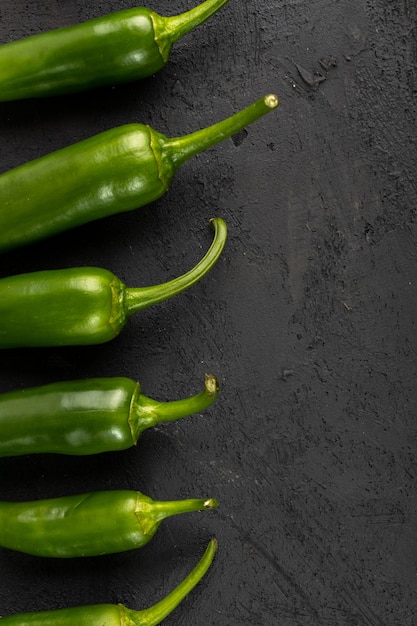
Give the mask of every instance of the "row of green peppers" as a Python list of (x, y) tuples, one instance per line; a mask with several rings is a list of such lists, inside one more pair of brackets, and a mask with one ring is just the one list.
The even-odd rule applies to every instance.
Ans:
[[(0, 175), (0, 252), (12, 249), (113, 214), (132, 210), (154, 201), (167, 191), (175, 173), (189, 158), (230, 137), (279, 105), (276, 95), (270, 94), (225, 120), (181, 138), (169, 138), (145, 125), (129, 123), (42, 157)], [(0, 101), (51, 96), (121, 83), (153, 75), (165, 65), (174, 42), (200, 24), (226, 4), (229, 0), (206, 0), (192, 10), (174, 17), (163, 17), (145, 8), (125, 10), (75, 26), (33, 36), (0, 46)], [(139, 384), (125, 377), (62, 382), (0, 395), (0, 456), (16, 456), (34, 453), (89, 454), (125, 449), (136, 444), (142, 432), (155, 424), (185, 417), (209, 407), (219, 395), (218, 379), (209, 374), (202, 392), (192, 397), (171, 402), (158, 402), (142, 395)], [(221, 217), (210, 220), (215, 232), (212, 245), (200, 262), (185, 274), (160, 285), (130, 289), (110, 271), (100, 268), (77, 268), (29, 273), (0, 279), (0, 348), (99, 344), (117, 336), (133, 313), (175, 296), (199, 281), (217, 262), (226, 242), (227, 228)], [(65, 558), (105, 554), (134, 549), (146, 545), (166, 517), (187, 512), (217, 508), (215, 498), (160, 502), (133, 491), (105, 491), (31, 502), (0, 502), (0, 546), (40, 556)], [(158, 625), (200, 580), (210, 566), (218, 545), (213, 538), (197, 566), (171, 594), (145, 611), (133, 611), (121, 605), (99, 605), (2, 617), (2, 625), (39, 626), (77, 623), (82, 626)]]
[[(162, 422), (170, 422), (207, 409), (218, 397), (219, 385), (215, 376), (206, 374), (204, 389), (194, 396), (169, 402), (159, 402), (142, 394), (140, 384), (126, 377), (88, 379), (57, 383), (0, 394), (0, 457), (41, 453), (55, 453), (73, 455), (95, 454), (126, 449), (136, 444), (143, 431)], [(175, 515), (218, 508), (215, 498), (157, 501), (140, 492), (125, 490), (110, 490), (25, 502), (0, 501), (0, 545), (5, 548), (41, 557), (64, 558), (78, 558), (123, 552), (143, 547), (151, 540), (163, 520)], [(105, 604), (12, 615), (1, 619), (1, 624), (19, 626), (51, 626), (75, 624), (82, 626), (152, 626), (160, 623), (182, 600), (207, 572), (217, 550), (217, 541), (212, 539), (196, 567), (171, 593), (155, 605), (141, 611), (135, 611), (121, 605)]]
[[(144, 125), (134, 124), (119, 127), (37, 159), (0, 175), (0, 196), (2, 200), (0, 215), (0, 250), (30, 242), (117, 212), (130, 210), (155, 200), (165, 191), (176, 169), (190, 156), (227, 138), (276, 107), (279, 99), (269, 94), (236, 114), (207, 128), (177, 139), (169, 139)], [(165, 284), (144, 288), (127, 288), (117, 276), (102, 268), (77, 268), (32, 272), (0, 279), (0, 349), (22, 347), (100, 344), (117, 336), (133, 313), (177, 295), (205, 276), (218, 259), (226, 242), (227, 228), (222, 218), (212, 218), (211, 223), (215, 231), (214, 241), (208, 253), (194, 269)]]

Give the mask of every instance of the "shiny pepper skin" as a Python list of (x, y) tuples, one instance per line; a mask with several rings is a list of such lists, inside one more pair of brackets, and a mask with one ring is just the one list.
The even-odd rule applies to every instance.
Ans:
[(100, 344), (114, 339), (121, 331), (133, 313), (169, 299), (195, 284), (212, 268), (221, 254), (227, 238), (227, 226), (221, 218), (212, 218), (211, 224), (215, 232), (212, 244), (205, 256), (187, 273), (161, 285), (138, 288), (128, 288), (112, 273), (105, 269), (86, 267), (34, 272), (0, 279), (0, 348), (34, 347)]
[(132, 124), (117, 127), (29, 162), (0, 175), (0, 252), (23, 245), (110, 215), (130, 211), (156, 200), (166, 192), (176, 171), (191, 157), (224, 140), (278, 106), (278, 98), (273, 95), (268, 95), (234, 115), (209, 127), (179, 138), (169, 138), (146, 125)]
[(153, 75), (163, 68), (168, 60), (173, 44), (184, 35), (204, 22), (226, 4), (228, 0), (206, 0), (181, 16), (163, 17), (146, 8), (134, 8), (120, 11), (73, 26), (50, 31), (0, 45), (0, 102), (57, 95), (86, 90), (106, 85), (114, 85), (144, 78)]
[(171, 516), (190, 512), (215, 509), (219, 505), (215, 499), (191, 499), (172, 501), (156, 501), (138, 491), (121, 490), (101, 491), (28, 502), (16, 502), (0, 501), (0, 547), (42, 557), (67, 558), (97, 556), (128, 551), (143, 547), (151, 540), (163, 520)]
[(206, 375), (204, 389), (198, 394), (188, 398), (169, 402), (158, 402), (142, 394), (140, 384), (131, 379), (123, 377), (100, 378), (52, 383), (47, 385), (0, 394), (0, 457), (13, 456), (41, 453), (53, 453), (69, 455), (88, 455), (111, 451), (125, 450), (135, 445), (144, 430), (159, 423), (173, 421), (204, 410), (216, 400), (219, 392), (219, 383), (213, 375)]

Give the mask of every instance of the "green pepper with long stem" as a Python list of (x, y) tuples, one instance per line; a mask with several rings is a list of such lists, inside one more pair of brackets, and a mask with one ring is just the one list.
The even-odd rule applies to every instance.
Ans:
[(95, 556), (130, 551), (144, 546), (151, 540), (163, 520), (173, 516), (190, 512), (216, 509), (218, 504), (216, 499), (189, 499), (173, 501), (156, 501), (138, 491), (122, 490), (101, 491), (26, 502), (0, 501), (0, 547), (42, 557), (69, 558)]
[(218, 547), (218, 541), (213, 538), (209, 542), (205, 551), (200, 560), (194, 568), (179, 585), (164, 598), (154, 605), (146, 609), (138, 611), (130, 609), (120, 604), (100, 604), (47, 611), (17, 614), (2, 618), (1, 622), (2, 626), (149, 626), (157, 626), (173, 611), (201, 580), (208, 570), (212, 563)]
[(247, 125), (275, 108), (278, 104), (277, 96), (269, 95), (229, 118), (209, 127), (179, 138), (168, 138), (145, 125), (131, 124), (115, 128), (32, 161), (0, 175), (0, 251), (41, 239), (62, 231), (114, 214), (132, 210), (156, 200), (166, 192), (175, 173), (186, 160), (231, 136)]
[(220, 256), (226, 241), (227, 229), (225, 222), (220, 218), (212, 218), (211, 223), (215, 230), (214, 239), (206, 255), (188, 272), (163, 284), (147, 287), (129, 288), (111, 272), (101, 268), (85, 267), (33, 272), (0, 279), (0, 348), (33, 347), (100, 344), (114, 339), (121, 331), (132, 314), (173, 297), (187, 289), (201, 279), (213, 266)]
[(0, 101), (7, 101), (56, 95), (86, 90), (105, 85), (114, 85), (148, 77), (156, 73), (164, 67), (168, 60), (173, 44), (190, 31), (204, 22), (226, 4), (229, 0), (206, 0), (198, 6), (180, 15), (168, 17), (161, 16), (147, 8), (134, 8), (120, 11), (73, 26), (30, 36), (26, 38), (0, 45)]
[(211, 539), (203, 555), (198, 563), (180, 584), (164, 598), (154, 605), (146, 609), (138, 611), (130, 609), (120, 604), (100, 604), (38, 612), (15, 614), (1, 619), (1, 626), (149, 626), (157, 626), (171, 613), (201, 580), (208, 570), (212, 563), (218, 547), (217, 539)]
[(204, 410), (216, 400), (219, 392), (219, 385), (215, 376), (206, 374), (204, 390), (189, 398), (167, 402), (158, 402), (142, 394), (140, 384), (131, 379), (123, 377), (100, 378), (52, 383), (47, 385), (0, 394), (0, 457), (25, 455), (39, 453), (55, 453), (69, 455), (89, 455), (103, 452), (125, 450), (135, 445), (143, 431), (160, 423), (170, 422)]

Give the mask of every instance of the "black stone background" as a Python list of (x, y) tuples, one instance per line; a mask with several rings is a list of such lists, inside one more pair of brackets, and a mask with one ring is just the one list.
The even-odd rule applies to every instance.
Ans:
[[(217, 374), (223, 387), (219, 401), (206, 413), (146, 432), (135, 450), (90, 458), (30, 457), (0, 460), (0, 499), (32, 499), (99, 489), (137, 488), (157, 499), (217, 496), (220, 509), (166, 520), (151, 543), (138, 552), (74, 561), (43, 560), (0, 549), (0, 614), (89, 603), (118, 602), (141, 609), (161, 598), (195, 565), (211, 535), (219, 538), (219, 551), (211, 572), (165, 624), (300, 626), (411, 626), (417, 623), (416, 308), (416, 6), (413, 0), (231, 0), (221, 13), (177, 44), (165, 70), (143, 82), (82, 95), (0, 105), (0, 167), (2, 171), (121, 123), (141, 121), (170, 136), (185, 134), (225, 117), (271, 91), (280, 95), (281, 107), (234, 138), (185, 164), (165, 197), (146, 208), (91, 224), (41, 243), (3, 255), (0, 275), (77, 265), (106, 266), (131, 286), (160, 283), (190, 268), (210, 245), (209, 217), (220, 215), (229, 223), (229, 240), (221, 260), (205, 280), (174, 300), (137, 315), (114, 342), (95, 348), (4, 351), (0, 360), (0, 391), (79, 377), (124, 375), (140, 380), (145, 394), (166, 401), (199, 392), (205, 371)], [(0, 41), (7, 41), (132, 6), (128, 0), (0, 0)], [(194, 0), (155, 0), (149, 5), (160, 14), (175, 14), (194, 6)]]

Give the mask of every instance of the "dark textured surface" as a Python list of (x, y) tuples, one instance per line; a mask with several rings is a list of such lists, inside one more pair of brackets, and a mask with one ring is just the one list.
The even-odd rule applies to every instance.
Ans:
[[(118, 600), (134, 608), (146, 607), (170, 590), (195, 563), (210, 536), (218, 536), (220, 547), (213, 569), (201, 585), (165, 623), (170, 624), (297, 626), (412, 626), (417, 623), (416, 372), (416, 90), (416, 6), (413, 1), (233, 0), (219, 15), (176, 45), (169, 64), (159, 75), (141, 83), (48, 101), (0, 104), (0, 171), (118, 124), (133, 121), (146, 122), (170, 136), (183, 134), (227, 116), (271, 90), (279, 94), (282, 107), (238, 136), (186, 164), (163, 199), (134, 213), (108, 219), (2, 257), (1, 275), (43, 268), (90, 264), (106, 266), (132, 286), (162, 281), (190, 268), (211, 242), (207, 222), (213, 214), (227, 219), (230, 238), (221, 261), (204, 281), (178, 298), (135, 317), (115, 342), (90, 349), (6, 351), (0, 360), (1, 391), (75, 377), (125, 375), (141, 380), (146, 395), (169, 400), (199, 391), (206, 370), (219, 375), (223, 391), (216, 405), (204, 414), (145, 433), (136, 451), (83, 459), (45, 457), (0, 460), (0, 499), (29, 499), (102, 488), (137, 488), (158, 499), (215, 496), (221, 503), (218, 511), (168, 520), (148, 547), (135, 553), (71, 562), (45, 561), (0, 550), (0, 613)], [(0, 1), (0, 38), (1, 42), (132, 6), (127, 0)], [(191, 0), (156, 0), (150, 5), (161, 14), (173, 14), (195, 5)]]

